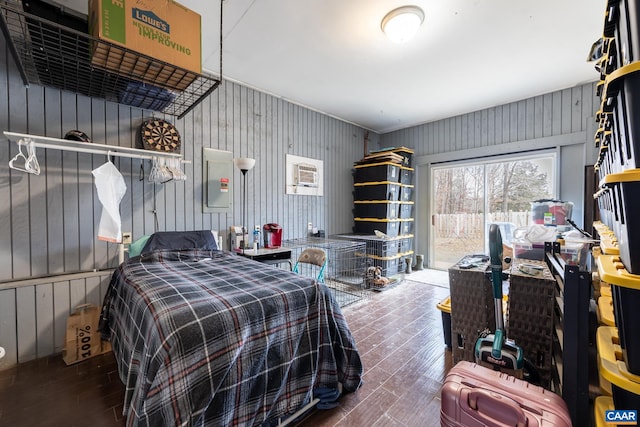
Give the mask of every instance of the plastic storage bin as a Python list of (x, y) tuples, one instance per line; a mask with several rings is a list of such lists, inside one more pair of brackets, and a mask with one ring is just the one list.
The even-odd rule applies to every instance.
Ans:
[(534, 224), (555, 225), (563, 225), (567, 224), (566, 219), (571, 219), (573, 204), (572, 202), (561, 201), (557, 200), (538, 200), (531, 203), (531, 211), (532, 221)]
[[(589, 245), (585, 243), (566, 242), (565, 244), (561, 245), (560, 255), (567, 264), (580, 266), (583, 271), (586, 267), (589, 254)], [(514, 259), (519, 259), (543, 261), (545, 258), (545, 247), (544, 243), (525, 243), (517, 241), (512, 241), (513, 251), (513, 255)]]
[(413, 246), (413, 240), (414, 236), (412, 235), (402, 235), (400, 239), (399, 252), (402, 253), (406, 253), (412, 250)]
[[(600, 74), (600, 82), (604, 81), (606, 77), (618, 68), (622, 62), (617, 53), (617, 46), (613, 38), (602, 38), (602, 48), (603, 56), (598, 60), (597, 69), (599, 68)], [(601, 92), (596, 94), (599, 98), (601, 96)]]
[(603, 231), (602, 229), (597, 230), (600, 237), (600, 244), (599, 248), (602, 254), (609, 255), (615, 255), (619, 256), (619, 248), (617, 240), (615, 236), (611, 230), (602, 223), (594, 223), (594, 227), (598, 224), (602, 225), (607, 231)]
[(353, 210), (354, 216), (360, 218), (397, 219), (399, 218), (401, 209), (400, 202), (380, 201), (355, 201)]
[(640, 276), (630, 274), (623, 268), (622, 264), (617, 256), (601, 255), (598, 259), (598, 270), (601, 280), (611, 284), (615, 323), (617, 327), (619, 343), (623, 360), (629, 373), (640, 377), (640, 336), (636, 330), (640, 320)]
[(399, 201), (406, 202), (412, 201), (413, 187), (413, 185), (408, 185), (402, 184), (400, 187)]
[(452, 349), (451, 318), (451, 297), (449, 296), (437, 304), (437, 309), (441, 311), (444, 339), (445, 344), (450, 351)]
[(600, 323), (605, 326), (616, 326), (615, 323), (613, 304), (613, 299), (609, 296), (600, 296), (597, 301), (598, 313), (598, 318)]
[(401, 221), (399, 234), (404, 235), (411, 234), (413, 233), (414, 221), (411, 217), (407, 219), (400, 219), (400, 222)]
[(629, 273), (640, 274), (640, 224), (638, 220), (640, 216), (640, 170), (629, 170), (621, 173), (608, 175), (604, 181), (604, 185), (608, 187), (612, 203), (610, 219), (611, 224), (607, 224), (613, 231), (617, 239), (622, 262)]
[(605, 417), (606, 411), (615, 410), (615, 408), (612, 397), (609, 395), (605, 396), (597, 396), (594, 400), (594, 415), (595, 427), (610, 427), (613, 425), (611, 423), (607, 423)]
[(589, 243), (583, 243), (567, 242), (561, 246), (560, 255), (564, 260), (567, 264), (579, 266), (581, 270), (586, 270), (587, 265), (589, 257)]
[(611, 199), (611, 191), (607, 188), (602, 188), (593, 195), (594, 199), (598, 207), (600, 219), (602, 223), (608, 227), (610, 227), (612, 223), (612, 219), (613, 211)]
[(354, 186), (354, 200), (359, 201), (399, 201), (401, 193), (401, 185), (397, 183), (386, 182), (382, 183), (376, 182), (370, 182), (366, 183), (356, 183)]
[(615, 327), (602, 326), (597, 329), (596, 338), (599, 368), (599, 373), (603, 379), (607, 381), (611, 384), (612, 398), (614, 407), (620, 409), (640, 409), (640, 377), (629, 372), (625, 369), (625, 365), (621, 363), (617, 356), (620, 352), (620, 347), (618, 343), (619, 338)]
[(400, 177), (399, 182), (402, 184), (412, 184), (414, 171), (412, 168), (402, 167), (401, 166), (400, 173)]
[(640, 8), (635, 0), (608, 0), (606, 9), (603, 36), (607, 38), (613, 38), (616, 48), (617, 54), (617, 58), (616, 62), (619, 67), (640, 60), (640, 32), (639, 28), (640, 24)]
[(405, 219), (412, 218), (413, 216), (413, 206), (414, 206), (413, 202), (401, 202), (400, 211), (400, 217), (401, 219)]
[(399, 273), (403, 273), (405, 269), (404, 261), (404, 257), (400, 255), (388, 257), (369, 257), (369, 262), (377, 267), (381, 267), (382, 271), (382, 275), (385, 277), (389, 277)]
[(544, 243), (535, 244), (515, 241), (512, 242), (513, 252), (513, 257), (516, 259), (537, 260), (539, 261), (544, 260), (544, 255), (545, 251), (544, 247)]
[(354, 183), (377, 182), (387, 181), (392, 182), (400, 182), (400, 171), (401, 167), (397, 164), (389, 162), (382, 162), (380, 163), (364, 164), (355, 166), (354, 179)]
[(338, 239), (342, 239), (360, 242), (365, 242), (366, 256), (387, 257), (396, 256), (400, 251), (401, 238), (396, 238), (386, 239), (378, 237), (374, 235), (365, 235), (343, 234), (332, 236)]
[(602, 113), (612, 113), (612, 136), (608, 146), (608, 153), (600, 153), (599, 161), (605, 163), (611, 174), (640, 167), (640, 152), (640, 122), (633, 119), (640, 114), (640, 62), (635, 62), (616, 70), (607, 77), (602, 98), (601, 107)]
[(380, 219), (372, 218), (354, 218), (355, 225), (354, 226), (354, 233), (359, 234), (374, 235), (376, 230), (385, 234), (389, 237), (398, 237), (401, 226), (401, 221), (399, 220)]

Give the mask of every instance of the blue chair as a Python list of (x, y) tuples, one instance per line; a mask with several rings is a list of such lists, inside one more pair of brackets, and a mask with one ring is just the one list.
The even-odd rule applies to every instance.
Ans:
[(327, 257), (326, 253), (323, 249), (317, 248), (308, 248), (303, 250), (298, 259), (293, 269), (293, 272), (300, 274), (301, 264), (308, 264), (312, 266), (314, 265), (320, 268), (317, 275), (317, 281), (324, 283), (324, 274), (327, 262)]

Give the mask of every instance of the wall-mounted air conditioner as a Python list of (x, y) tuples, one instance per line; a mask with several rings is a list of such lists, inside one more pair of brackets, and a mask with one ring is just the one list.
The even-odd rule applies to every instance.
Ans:
[(315, 165), (305, 164), (295, 164), (295, 173), (296, 185), (300, 186), (311, 187), (318, 187), (319, 184), (318, 179), (318, 169)]

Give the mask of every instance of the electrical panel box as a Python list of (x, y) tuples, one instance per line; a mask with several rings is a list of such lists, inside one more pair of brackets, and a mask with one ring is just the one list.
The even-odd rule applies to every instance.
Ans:
[(233, 176), (233, 157), (231, 152), (207, 148), (203, 148), (203, 172), (204, 176), (203, 195), (203, 212), (207, 213), (218, 212), (227, 212), (231, 210), (233, 197), (233, 188), (232, 184)]

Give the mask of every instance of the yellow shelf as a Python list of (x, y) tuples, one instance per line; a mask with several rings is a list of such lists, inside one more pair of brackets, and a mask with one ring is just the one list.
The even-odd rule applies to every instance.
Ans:
[(615, 410), (615, 409), (612, 397), (608, 396), (597, 396), (594, 402), (594, 418), (596, 427), (611, 427), (611, 424), (606, 422), (605, 417), (605, 412), (608, 410)]
[(619, 257), (615, 255), (600, 255), (598, 258), (598, 271), (601, 280), (610, 284), (638, 290), (640, 290), (640, 275), (635, 275), (628, 273)]
[(615, 321), (613, 305), (612, 296), (601, 296), (598, 300), (598, 306), (599, 318), (602, 324), (606, 326), (616, 326)]
[(628, 371), (622, 355), (622, 350), (619, 344), (618, 332), (617, 328), (608, 326), (602, 326), (597, 329), (596, 339), (599, 361), (599, 372), (602, 377), (609, 382), (629, 392), (640, 395), (640, 376), (632, 374)]

